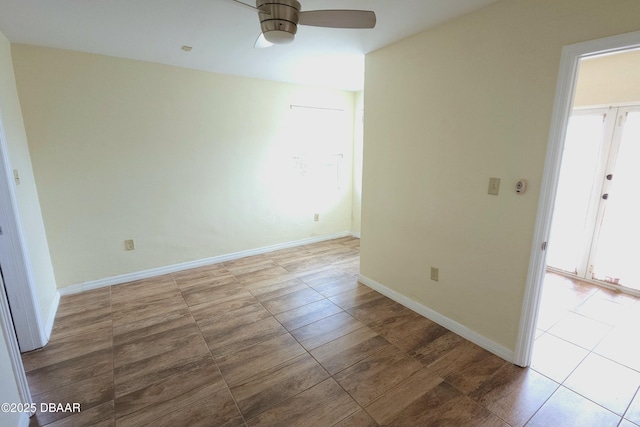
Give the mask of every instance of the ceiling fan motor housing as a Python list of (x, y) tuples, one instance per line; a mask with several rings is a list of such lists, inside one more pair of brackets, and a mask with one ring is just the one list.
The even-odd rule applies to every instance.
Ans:
[(266, 40), (275, 44), (283, 44), (292, 42), (295, 38), (301, 5), (297, 0), (256, 0), (256, 7), (259, 11), (259, 16), (262, 32)]

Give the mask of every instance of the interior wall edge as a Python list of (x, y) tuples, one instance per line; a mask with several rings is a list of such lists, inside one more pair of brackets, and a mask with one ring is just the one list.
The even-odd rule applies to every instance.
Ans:
[(138, 280), (150, 278), (176, 272), (229, 261), (250, 256), (272, 252), (277, 250), (290, 248), (354, 235), (349, 231), (342, 232), (319, 236), (252, 249), (206, 258), (142, 271), (104, 278), (59, 288), (58, 291), (61, 296), (70, 295)]
[(499, 357), (513, 364), (516, 357), (514, 351), (503, 346), (486, 337), (424, 305), (366, 276), (359, 274), (359, 282), (381, 293), (391, 299), (455, 333)]
[(60, 293), (57, 289), (50, 304), (49, 315), (46, 322), (44, 326), (44, 333), (46, 338), (46, 342), (48, 342), (50, 338), (54, 325), (55, 317), (57, 313), (60, 300)]

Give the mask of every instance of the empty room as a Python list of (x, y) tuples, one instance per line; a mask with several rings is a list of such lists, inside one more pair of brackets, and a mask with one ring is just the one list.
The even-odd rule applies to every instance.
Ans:
[[(574, 117), (601, 110), (625, 116), (610, 123), (633, 133), (635, 106), (640, 105), (640, 80), (631, 77), (614, 97), (581, 97), (582, 83), (595, 64), (640, 49), (640, 2), (633, 0), (393, 0), (225, 0), (80, 2), (73, 0), (0, 0), (0, 323), (3, 333), (0, 348), (0, 423), (4, 426), (576, 426), (640, 426), (640, 379), (631, 325), (640, 320), (637, 284), (594, 275), (574, 277), (572, 267), (559, 271), (554, 261), (566, 254), (555, 237), (566, 190), (567, 164), (587, 162), (564, 155), (571, 146)], [(628, 144), (620, 143), (615, 179), (604, 178), (610, 215)], [(562, 229), (571, 230), (584, 221), (565, 209)], [(591, 340), (572, 339), (565, 324), (599, 326), (575, 332)], [(613, 247), (632, 227), (607, 234)], [(618, 324), (607, 323), (602, 310), (616, 314)]]

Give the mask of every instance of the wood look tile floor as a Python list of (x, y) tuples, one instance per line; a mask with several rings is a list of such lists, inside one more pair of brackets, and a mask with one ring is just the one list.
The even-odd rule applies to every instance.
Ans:
[(640, 306), (635, 299), (557, 278), (546, 283), (532, 368), (520, 369), (356, 281), (359, 270), (359, 239), (347, 237), (63, 297), (57, 314), (50, 342), (45, 348), (22, 355), (34, 402), (81, 403), (81, 413), (39, 412), (31, 418), (31, 426), (509, 426), (610, 425), (628, 427), (640, 425), (640, 354), (635, 340), (631, 339)]

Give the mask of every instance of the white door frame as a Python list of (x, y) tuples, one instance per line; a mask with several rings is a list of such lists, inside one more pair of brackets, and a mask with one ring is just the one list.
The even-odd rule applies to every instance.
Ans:
[[(15, 331), (12, 322), (11, 315), (5, 293), (5, 289), (1, 276), (0, 278), (0, 331), (4, 337), (11, 362), (11, 368), (16, 381), (20, 399), (20, 403), (27, 405), (33, 404), (32, 396), (29, 390), (28, 382), (20, 354), (20, 351), (16, 337)], [(33, 413), (29, 411), (29, 416)]]
[(547, 150), (531, 253), (517, 341), (513, 362), (520, 366), (530, 366), (537, 319), (546, 267), (546, 246), (549, 236), (565, 138), (568, 120), (571, 113), (579, 64), (581, 59), (604, 54), (620, 52), (640, 47), (640, 31), (564, 46), (562, 52)]
[(23, 352), (43, 347), (47, 342), (47, 338), (41, 316), (28, 252), (20, 219), (14, 185), (13, 171), (10, 164), (4, 129), (2, 122), (2, 114), (0, 110), (0, 225), (1, 229), (0, 240), (0, 259), (7, 297), (10, 308), (13, 325), (20, 349)]

